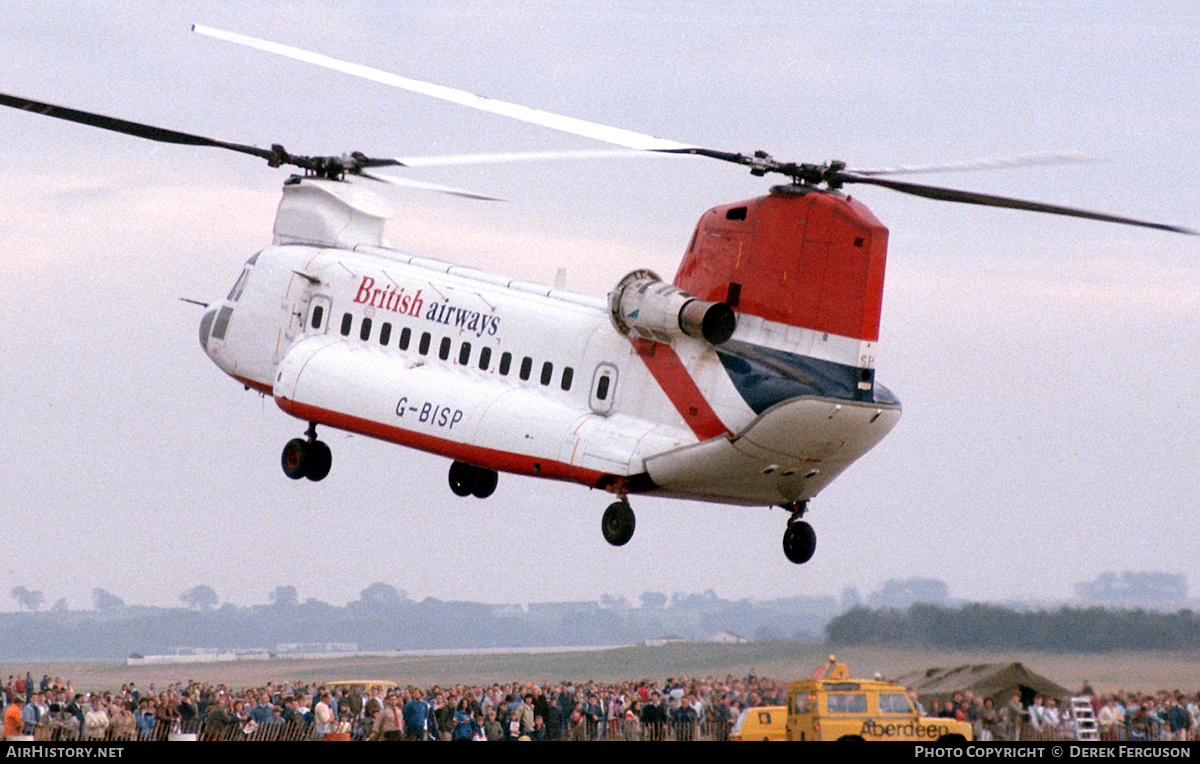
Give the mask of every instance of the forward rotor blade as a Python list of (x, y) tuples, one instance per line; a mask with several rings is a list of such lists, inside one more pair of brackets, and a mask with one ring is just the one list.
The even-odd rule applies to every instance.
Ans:
[(504, 202), (508, 200), (489, 196), (457, 188), (391, 176), (360, 172), (360, 176), (368, 179), (403, 187), (419, 189), (476, 200)]
[(0, 104), (22, 110), (159, 142), (187, 145), (222, 148), (266, 159), (269, 163), (282, 157), (272, 150), (217, 140), (198, 135), (181, 132), (42, 102), (6, 94), (0, 94)]
[(285, 45), (199, 25), (192, 25), (193, 32), (268, 52), (475, 109), (632, 149), (648, 151), (686, 150), (690, 145), (588, 121), (556, 114), (469, 93), (464, 91), (407, 78), (380, 70)]
[(861, 183), (879, 186), (930, 199), (1061, 215), (1137, 226), (1192, 235), (1198, 235), (1197, 231), (1183, 227), (1146, 221), (1074, 208), (942, 187), (917, 184), (880, 178), (860, 176), (855, 173), (837, 173), (832, 180), (837, 183)]
[(523, 152), (514, 152), (487, 154), (446, 155), (422, 157), (401, 157), (396, 160), (405, 167), (426, 167), (489, 164), (514, 163), (533, 161), (561, 161), (637, 157), (654, 157), (669, 156), (669, 154), (628, 149), (600, 149), (594, 150)]

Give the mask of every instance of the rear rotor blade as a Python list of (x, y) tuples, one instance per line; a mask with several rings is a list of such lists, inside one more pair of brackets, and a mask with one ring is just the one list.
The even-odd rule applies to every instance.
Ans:
[(1074, 208), (942, 187), (918, 184), (881, 178), (861, 176), (854, 173), (836, 173), (829, 180), (834, 183), (861, 183), (879, 186), (930, 199), (1061, 215), (1137, 226), (1193, 235), (1197, 235), (1197, 231), (1183, 227), (1146, 221)]
[(1098, 160), (1078, 152), (1044, 152), (1035, 154), (962, 161), (927, 165), (911, 165), (886, 168), (855, 168), (852, 174), (860, 176), (911, 174), (970, 171), (1014, 168), (1018, 167), (1092, 162)]

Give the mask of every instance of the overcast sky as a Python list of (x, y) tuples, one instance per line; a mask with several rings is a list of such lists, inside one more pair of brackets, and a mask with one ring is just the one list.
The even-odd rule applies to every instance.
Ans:
[[(180, 591), (204, 582), (233, 604), (262, 604), (277, 585), (339, 605), (379, 580), (417, 597), (522, 602), (712, 589), (726, 599), (869, 592), (890, 577), (941, 577), (957, 598), (1055, 600), (1103, 571), (1158, 570), (1184, 574), (1199, 587), (1196, 432), (1200, 431), (1200, 241), (1195, 237), (923, 200), (867, 187), (853, 190), (891, 231), (877, 378), (904, 402), (904, 417), (889, 437), (810, 504), (819, 547), (807, 566), (788, 564), (780, 548), (785, 512), (633, 497), (638, 533), (624, 549), (608, 547), (598, 525), (609, 495), (505, 474), (488, 502), (458, 499), (446, 487), (448, 460), (332, 431), (333, 472), (320, 484), (285, 479), (278, 452), (305, 427), (218, 371), (197, 346), (200, 310), (177, 299), (223, 297), (248, 256), (268, 244), (283, 171), (231, 152), (165, 146), (8, 110), (0, 114), (0, 416), (8, 433), (0, 458), (6, 533), (0, 609), (17, 608), (6, 592), (19, 584), (83, 609), (97, 585), (135, 604), (177, 605)], [(282, 143), (292, 152), (400, 156), (601, 146), (191, 34), (192, 22), (256, 35), (440, 84), (685, 142), (806, 162), (840, 159), (857, 168), (1077, 150), (1102, 162), (925, 177), (934, 182), (1200, 227), (1196, 190), (1200, 172), (1200, 13), (1193, 2), (981, 2), (542, 3), (364, 2), (40, 2), (0, 5), (0, 91), (243, 143)], [(707, 208), (763, 194), (771, 182), (709, 159), (667, 158), (414, 170), (412, 177), (508, 198), (503, 205), (385, 189), (398, 213), (388, 232), (397, 248), (548, 282), (564, 266), (569, 287), (600, 295), (637, 266), (673, 275), (697, 219)]]

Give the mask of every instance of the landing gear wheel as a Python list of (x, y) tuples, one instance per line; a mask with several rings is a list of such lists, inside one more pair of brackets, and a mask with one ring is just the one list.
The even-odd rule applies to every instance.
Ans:
[(602, 530), (605, 540), (613, 546), (624, 546), (631, 538), (635, 529), (635, 516), (627, 501), (622, 500), (611, 504), (604, 513), (602, 520)]
[(797, 564), (802, 564), (810, 560), (816, 549), (816, 537), (815, 532), (809, 523), (802, 521), (794, 521), (789, 523), (783, 537), (783, 548), (785, 555), (790, 562)]
[(307, 443), (307, 453), (304, 460), (305, 462), (304, 476), (314, 482), (319, 481), (328, 475), (331, 467), (331, 452), (328, 446), (323, 442), (318, 440)]
[(454, 461), (450, 467), (448, 477), (450, 488), (457, 496), (464, 497), (472, 494), (475, 481), (475, 467), (459, 461)]
[(289, 441), (284, 447), (281, 458), (282, 468), (286, 476), (293, 480), (297, 480), (305, 476), (308, 461), (309, 443), (300, 437)]
[(498, 484), (498, 475), (496, 471), (483, 468), (476, 468), (476, 480), (472, 492), (475, 497), (482, 499), (486, 498), (493, 494)]
[(481, 498), (487, 498), (495, 491), (498, 481), (498, 475), (496, 471), (472, 465), (455, 460), (450, 467), (448, 478), (451, 489), (456, 495), (464, 497), (471, 495)]

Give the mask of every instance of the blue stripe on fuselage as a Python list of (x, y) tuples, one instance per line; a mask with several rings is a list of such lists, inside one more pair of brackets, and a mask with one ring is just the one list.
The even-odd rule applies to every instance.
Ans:
[[(776, 403), (801, 396), (811, 396), (894, 405), (900, 402), (884, 387), (874, 384), (874, 370), (845, 365), (779, 350), (737, 341), (730, 341), (714, 348), (739, 393), (757, 415)], [(871, 388), (864, 390), (859, 388), (859, 382), (871, 382)]]

